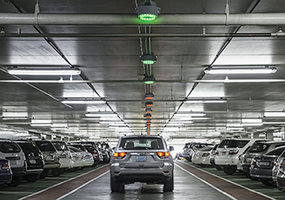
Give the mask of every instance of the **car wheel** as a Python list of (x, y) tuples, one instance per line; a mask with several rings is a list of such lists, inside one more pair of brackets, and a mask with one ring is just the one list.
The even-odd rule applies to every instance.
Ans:
[(22, 179), (23, 176), (15, 176), (17, 177), (13, 177), (11, 182), (7, 184), (9, 187), (15, 187), (19, 185), (21, 183)]
[(63, 172), (63, 170), (61, 169), (53, 169), (51, 172), (52, 175), (56, 177), (60, 176)]
[(234, 174), (237, 169), (237, 166), (223, 166), (223, 170), (227, 175), (231, 175)]
[(37, 181), (40, 177), (40, 174), (33, 174), (31, 175), (27, 175), (26, 178), (27, 182), (33, 182)]
[(49, 175), (49, 171), (51, 171), (46, 169), (40, 174), (40, 178), (43, 179), (47, 176)]
[(261, 178), (261, 182), (265, 185), (274, 185), (274, 182), (272, 181), (266, 180), (262, 180)]
[(111, 191), (114, 192), (123, 192), (124, 190), (124, 184), (116, 181), (111, 178), (110, 177), (110, 181), (111, 185), (110, 183), (111, 189)]
[(163, 191), (166, 192), (172, 192), (174, 188), (174, 184), (173, 175), (171, 179), (169, 180), (171, 181), (167, 181), (166, 183), (164, 183)]

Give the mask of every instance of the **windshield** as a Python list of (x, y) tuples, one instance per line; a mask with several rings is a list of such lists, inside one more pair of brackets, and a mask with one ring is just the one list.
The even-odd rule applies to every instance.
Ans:
[(274, 150), (270, 151), (264, 155), (280, 155), (285, 149), (285, 147), (281, 147), (283, 148), (272, 149)]
[(250, 141), (248, 140), (223, 140), (219, 146), (221, 148), (225, 148), (223, 147), (230, 148), (242, 148)]
[(53, 145), (48, 141), (36, 141), (36, 143), (38, 147), (41, 151), (55, 151), (55, 149)]
[(257, 153), (265, 151), (269, 148), (270, 144), (262, 143), (254, 143), (252, 147), (250, 148), (248, 152), (253, 153)]
[(8, 142), (0, 142), (0, 151), (4, 153), (19, 153), (21, 150), (17, 144), (16, 143)]
[(61, 142), (52, 142), (52, 143), (55, 147), (57, 150), (64, 151), (68, 151), (69, 150), (66, 144), (67, 143)]
[(120, 149), (130, 150), (133, 149), (151, 149), (162, 150), (164, 149), (162, 140), (159, 138), (123, 138), (121, 141), (119, 148)]

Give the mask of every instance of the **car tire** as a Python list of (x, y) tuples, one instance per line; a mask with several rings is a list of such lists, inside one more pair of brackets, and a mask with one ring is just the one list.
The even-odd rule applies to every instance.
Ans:
[(223, 166), (223, 170), (227, 175), (231, 175), (235, 173), (237, 169), (237, 166), (231, 165), (233, 166)]
[(259, 180), (265, 185), (270, 186), (268, 185), (272, 185), (273, 187), (274, 183), (275, 182), (268, 180), (261, 180), (263, 179)]
[(11, 182), (7, 184), (9, 187), (15, 187), (19, 185), (21, 183), (22, 179), (23, 176), (15, 176), (17, 177), (13, 177)]
[(47, 176), (49, 175), (49, 171), (51, 171), (46, 169), (41, 173), (39, 178), (42, 179), (43, 179)]
[(41, 174), (30, 174), (32, 175), (28, 175), (24, 178), (26, 178), (27, 182), (33, 182), (37, 181), (40, 177)]
[(110, 183), (111, 189), (111, 191), (114, 192), (123, 192), (124, 190), (124, 184), (116, 181), (111, 178), (110, 177), (110, 181), (111, 185)]
[(165, 183), (164, 184), (163, 191), (166, 192), (172, 192), (174, 188), (174, 180), (172, 175), (172, 178), (168, 181)]
[(61, 169), (53, 169), (51, 172), (52, 175), (56, 177), (60, 176), (63, 172), (63, 170)]

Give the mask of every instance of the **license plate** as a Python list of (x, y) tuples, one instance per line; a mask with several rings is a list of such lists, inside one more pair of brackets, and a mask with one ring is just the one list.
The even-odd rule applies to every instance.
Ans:
[(268, 166), (269, 164), (269, 162), (259, 162), (259, 165)]
[(146, 156), (137, 156), (136, 159), (137, 162), (146, 162), (147, 158)]
[(17, 165), (17, 161), (15, 160), (9, 160), (11, 165)]

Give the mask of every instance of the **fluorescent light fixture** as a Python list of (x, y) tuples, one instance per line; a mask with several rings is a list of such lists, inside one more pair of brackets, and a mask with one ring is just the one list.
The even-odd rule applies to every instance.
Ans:
[(264, 124), (262, 123), (243, 123), (242, 126), (261, 126)]
[(186, 99), (186, 101), (184, 102), (189, 103), (226, 103), (227, 101), (223, 99)]
[(186, 112), (184, 113), (176, 113), (175, 116), (179, 117), (183, 117), (186, 116), (184, 117), (191, 116), (205, 116), (206, 114), (202, 112)]
[(37, 127), (51, 127), (52, 124), (50, 123), (31, 123), (30, 126)]
[(149, 1), (149, 3), (142, 1), (144, 2), (140, 2), (138, 7), (136, 8), (136, 12), (139, 18), (140, 19), (144, 21), (151, 21), (155, 20), (160, 13), (160, 8), (156, 6), (156, 3), (152, 1)]
[(51, 126), (53, 128), (66, 128), (69, 126), (65, 123), (52, 123)]
[(285, 112), (283, 111), (281, 112), (266, 112), (264, 113), (264, 117), (285, 117)]
[(242, 119), (242, 123), (262, 123), (262, 119)]
[(261, 67), (257, 67), (251, 66), (253, 67), (238, 67), (240, 68), (232, 67), (233, 68), (225, 67), (209, 67), (204, 70), (205, 73), (208, 74), (267, 74), (274, 73), (278, 70), (277, 69), (276, 67), (267, 67), (269, 66)]
[(27, 112), (3, 112), (2, 116), (3, 120), (16, 119), (27, 119), (28, 117), (28, 116)]
[(52, 68), (54, 69), (45, 68), (41, 69), (37, 68), (12, 68), (7, 70), (9, 74), (16, 75), (80, 75), (81, 71), (77, 68)]
[(65, 100), (61, 101), (62, 103), (67, 104), (104, 104), (105, 102), (106, 101), (98, 100)]
[(89, 112), (84, 115), (87, 117), (116, 117), (116, 114), (112, 112)]
[(37, 124), (35, 123), (42, 124), (51, 124), (51, 120), (37, 119), (32, 119), (31, 122), (33, 124)]

